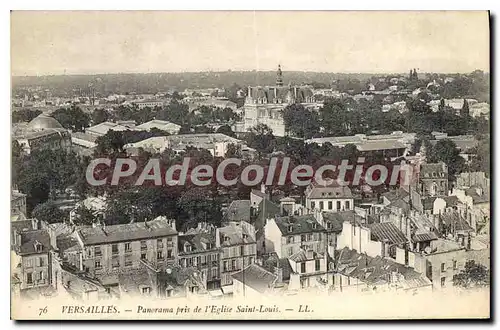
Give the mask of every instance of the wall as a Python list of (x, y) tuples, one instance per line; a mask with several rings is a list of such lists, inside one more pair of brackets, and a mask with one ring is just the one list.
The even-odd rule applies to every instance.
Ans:
[(341, 249), (345, 247), (356, 250), (359, 253), (365, 253), (369, 256), (374, 257), (382, 255), (383, 244), (381, 242), (373, 241), (371, 239), (371, 234), (370, 229), (354, 225), (348, 222), (343, 222), (343, 228), (342, 232), (337, 238), (337, 248)]
[[(318, 209), (324, 211), (336, 212), (339, 211), (354, 210), (354, 203), (352, 198), (342, 199), (335, 198), (329, 199), (324, 198), (316, 199), (312, 199), (306, 198), (306, 207), (313, 209), (312, 204), (313, 202), (315, 205), (314, 209)], [(323, 202), (323, 208), (320, 207), (320, 202)], [(337, 207), (337, 202), (340, 202), (340, 208)], [(346, 207), (346, 202), (350, 203), (349, 204), (349, 208)], [(330, 209), (329, 202), (333, 203), (332, 204)]]
[[(173, 235), (156, 239), (142, 240), (146, 243), (144, 249), (139, 241), (135, 241), (116, 243), (118, 247), (118, 253), (112, 254), (112, 244), (105, 244), (85, 247), (83, 265), (90, 273), (95, 275), (104, 274), (117, 271), (141, 267), (144, 265), (140, 261), (144, 254), (148, 262), (161, 268), (168, 264), (172, 264), (176, 262), (178, 257), (177, 244), (177, 236)], [(98, 246), (101, 248), (101, 256), (95, 255), (95, 248)], [(131, 247), (131, 251), (125, 251), (125, 243), (130, 243)], [(114, 268), (112, 263), (114, 258), (118, 260), (119, 266)], [(102, 269), (96, 268), (95, 263), (99, 259)], [(160, 251), (163, 253), (163, 260), (157, 258)], [(158, 247), (158, 240), (162, 241), (162, 247)], [(171, 257), (167, 258), (170, 250)]]
[[(21, 269), (20, 280), (22, 281), (21, 288), (22, 289), (49, 285), (51, 276), (49, 263), (51, 260), (48, 253), (42, 253), (40, 254), (25, 255), (21, 257)], [(28, 274), (31, 274), (32, 280), (32, 284), (28, 284)], [(39, 278), (41, 273), (42, 279)]]

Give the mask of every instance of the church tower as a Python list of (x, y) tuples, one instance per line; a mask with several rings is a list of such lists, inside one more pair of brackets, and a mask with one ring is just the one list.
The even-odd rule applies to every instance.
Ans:
[(277, 75), (276, 82), (276, 86), (283, 86), (283, 79), (282, 74), (281, 67), (282, 66), (278, 65)]

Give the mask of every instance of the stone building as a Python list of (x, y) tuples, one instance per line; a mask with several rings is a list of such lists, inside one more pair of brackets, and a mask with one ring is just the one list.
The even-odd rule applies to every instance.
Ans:
[(292, 85), (284, 86), (283, 81), (283, 76), (280, 65), (278, 66), (276, 83), (275, 86), (258, 86), (248, 87), (247, 95), (244, 106), (244, 132), (259, 124), (264, 124), (271, 128), (275, 136), (286, 136), (285, 126), (282, 115), (282, 111), (287, 105), (297, 103), (301, 104), (309, 109), (317, 107), (312, 88), (304, 85), (300, 86), (296, 86)]

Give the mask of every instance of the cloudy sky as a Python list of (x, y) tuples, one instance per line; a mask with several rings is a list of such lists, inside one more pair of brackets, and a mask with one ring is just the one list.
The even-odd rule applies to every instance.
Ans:
[(158, 72), (248, 70), (274, 70), (279, 62), (285, 71), (357, 72), (373, 73), (406, 72), (412, 67), (424, 72), (468, 72), (478, 69), (489, 71), (489, 25), (487, 12), (259, 12), (246, 11), (238, 12), (142, 12), (61, 12), (12, 12), (11, 17), (11, 59), (13, 75), (80, 74), (130, 72)]

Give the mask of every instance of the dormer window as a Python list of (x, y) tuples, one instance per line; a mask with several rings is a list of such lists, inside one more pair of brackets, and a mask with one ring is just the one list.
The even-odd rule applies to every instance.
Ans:
[(291, 225), (288, 226), (288, 231), (291, 232), (293, 232), (293, 226)]
[(247, 239), (248, 237), (248, 235), (244, 233), (245, 234), (242, 234), (243, 239)]
[(313, 223), (312, 226), (313, 229), (316, 229), (317, 228), (317, 224), (315, 223)]
[(225, 236), (224, 239), (225, 242), (228, 242), (229, 241), (229, 237), (227, 236)]
[(36, 252), (42, 252), (43, 250), (43, 246), (40, 242), (36, 241), (34, 244), (35, 253)]
[(208, 249), (212, 249), (213, 248), (212, 243), (206, 243), (206, 247), (207, 251)]
[(192, 247), (189, 243), (185, 243), (184, 248), (185, 252), (190, 252), (192, 251)]

